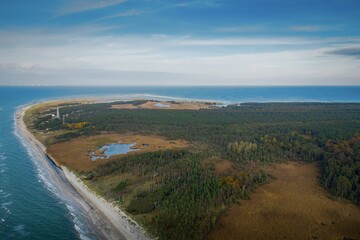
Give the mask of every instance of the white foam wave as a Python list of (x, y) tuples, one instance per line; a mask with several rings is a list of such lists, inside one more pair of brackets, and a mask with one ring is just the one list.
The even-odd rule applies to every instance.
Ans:
[[(88, 232), (88, 231), (87, 227), (79, 220), (77, 216), (76, 209), (72, 206), (69, 204), (65, 204), (68, 209), (70, 214), (72, 218), (72, 221), (74, 225), (74, 227), (78, 233), (79, 233), (81, 240), (82, 239), (92, 239), (84, 235)], [(83, 238), (81, 238), (81, 237), (85, 237)]]
[(10, 194), (5, 194), (4, 192), (2, 193), (6, 195), (0, 196), (1, 199), (4, 199), (9, 197), (13, 194), (8, 193)]
[(40, 161), (33, 148), (29, 146), (25, 139), (21, 137), (19, 133), (17, 128), (14, 128), (14, 133), (16, 136), (20, 141), (25, 149), (26, 149), (27, 153), (34, 164), (35, 165), (38, 179), (45, 187), (45, 188), (53, 194), (62, 199), (53, 183), (51, 181), (51, 177), (39, 161)]
[(5, 210), (6, 213), (11, 214), (11, 210), (5, 206), (1, 206), (1, 208)]
[(13, 202), (11, 201), (3, 203), (0, 205), (4, 208), (7, 206), (12, 205)]
[(92, 239), (84, 235), (80, 234), (80, 239), (83, 240), (92, 240)]
[[(82, 223), (79, 219), (81, 212), (77, 209), (70, 205), (73, 200), (71, 199), (67, 199), (64, 195), (62, 191), (61, 187), (57, 186), (57, 183), (53, 179), (53, 177), (49, 171), (44, 165), (44, 164), (39, 158), (35, 151), (29, 144), (20, 134), (18, 129), (14, 126), (14, 133), (21, 143), (26, 150), (27, 153), (35, 167), (37, 175), (38, 181), (40, 181), (47, 190), (56, 196), (60, 200), (62, 204), (65, 204), (71, 216), (71, 220), (73, 223), (75, 228), (79, 235), (81, 239), (91, 239), (86, 236), (89, 232), (87, 226)], [(15, 122), (16, 125), (16, 121)]]
[(58, 196), (59, 196), (54, 185), (48, 180), (47, 180), (48, 178), (44, 176), (44, 175), (43, 171), (39, 168), (37, 168), (37, 173), (38, 181), (44, 184), (45, 187), (54, 194)]
[(27, 152), (30, 157), (30, 158), (36, 167), (36, 169), (38, 180), (39, 181), (46, 187), (46, 189), (53, 193), (55, 195), (59, 197), (60, 197), (54, 185), (50, 182), (51, 180), (50, 176), (47, 174), (39, 162), (38, 158), (37, 158), (36, 154), (33, 149), (29, 146), (27, 144), (23, 139), (20, 139)]

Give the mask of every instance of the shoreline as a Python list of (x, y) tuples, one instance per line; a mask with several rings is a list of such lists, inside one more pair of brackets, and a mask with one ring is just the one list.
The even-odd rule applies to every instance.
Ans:
[(76, 201), (84, 210), (91, 223), (91, 227), (95, 228), (95, 232), (100, 236), (100, 239), (133, 239), (142, 240), (151, 239), (146, 235), (146, 231), (116, 206), (103, 198), (97, 195), (86, 186), (77, 176), (64, 166), (60, 166), (52, 157), (47, 154), (46, 147), (35, 138), (27, 128), (23, 120), (25, 112), (35, 104), (22, 107), (15, 112), (15, 124), (21, 136), (30, 146), (34, 151), (39, 159), (44, 162), (45, 165), (50, 162), (62, 172), (67, 181), (75, 191), (79, 194), (79, 198), (74, 198), (68, 190), (63, 187), (63, 191), (67, 194), (69, 198)]

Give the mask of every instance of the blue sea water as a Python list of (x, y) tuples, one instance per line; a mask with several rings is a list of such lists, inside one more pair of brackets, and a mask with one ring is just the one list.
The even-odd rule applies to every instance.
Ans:
[(85, 238), (96, 239), (96, 235), (89, 227), (86, 220), (86, 213), (82, 212), (71, 199), (64, 197), (57, 190), (46, 170), (36, 158), (35, 154), (17, 134), (14, 123), (14, 114), (20, 106), (45, 100), (81, 97), (117, 96), (133, 94), (145, 94), (178, 98), (200, 99), (222, 101), (226, 103), (239, 102), (284, 102), (288, 101), (305, 102), (360, 102), (360, 87), (0, 87), (0, 239), (87, 239)]

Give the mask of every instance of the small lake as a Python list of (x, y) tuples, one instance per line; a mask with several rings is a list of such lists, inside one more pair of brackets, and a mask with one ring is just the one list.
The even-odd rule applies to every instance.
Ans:
[(154, 105), (154, 106), (159, 107), (170, 107), (170, 105), (169, 104), (157, 103), (155, 104)]
[(90, 156), (93, 161), (97, 160), (98, 159), (105, 159), (110, 157), (114, 155), (130, 153), (129, 152), (140, 150), (131, 148), (133, 147), (137, 144), (135, 143), (127, 144), (117, 143), (115, 144), (109, 144), (105, 145), (98, 149), (101, 151), (105, 151), (103, 153), (104, 156), (98, 156), (94, 155), (94, 152), (90, 153)]

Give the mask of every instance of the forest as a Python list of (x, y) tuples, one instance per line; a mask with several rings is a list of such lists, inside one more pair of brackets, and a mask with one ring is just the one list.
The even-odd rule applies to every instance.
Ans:
[[(317, 160), (321, 169), (321, 184), (336, 197), (348, 199), (360, 205), (360, 104), (342, 103), (247, 103), (212, 109), (188, 110), (136, 109), (110, 109), (112, 103), (74, 105), (60, 108), (60, 114), (67, 114), (65, 126), (61, 121), (47, 117), (37, 117), (34, 122), (34, 127), (41, 131), (49, 131), (64, 129), (64, 133), (56, 136), (55, 142), (66, 141), (75, 137), (99, 134), (108, 132), (150, 134), (156, 134), (171, 139), (183, 139), (192, 143), (192, 148), (180, 150), (166, 150), (119, 157), (86, 174), (87, 180), (95, 185), (107, 176), (126, 174), (133, 176), (121, 181), (110, 190), (102, 193), (108, 197), (122, 201), (133, 185), (148, 183), (148, 187), (136, 195), (127, 206), (127, 211), (135, 215), (148, 216), (146, 223), (151, 232), (163, 239), (202, 239), (214, 226), (218, 217), (228, 205), (238, 203), (241, 199), (248, 198), (256, 187), (267, 182), (270, 177), (261, 170), (261, 166), (289, 160), (309, 162)], [(234, 167), (225, 171), (217, 171), (216, 165), (224, 159), (231, 161)]]

